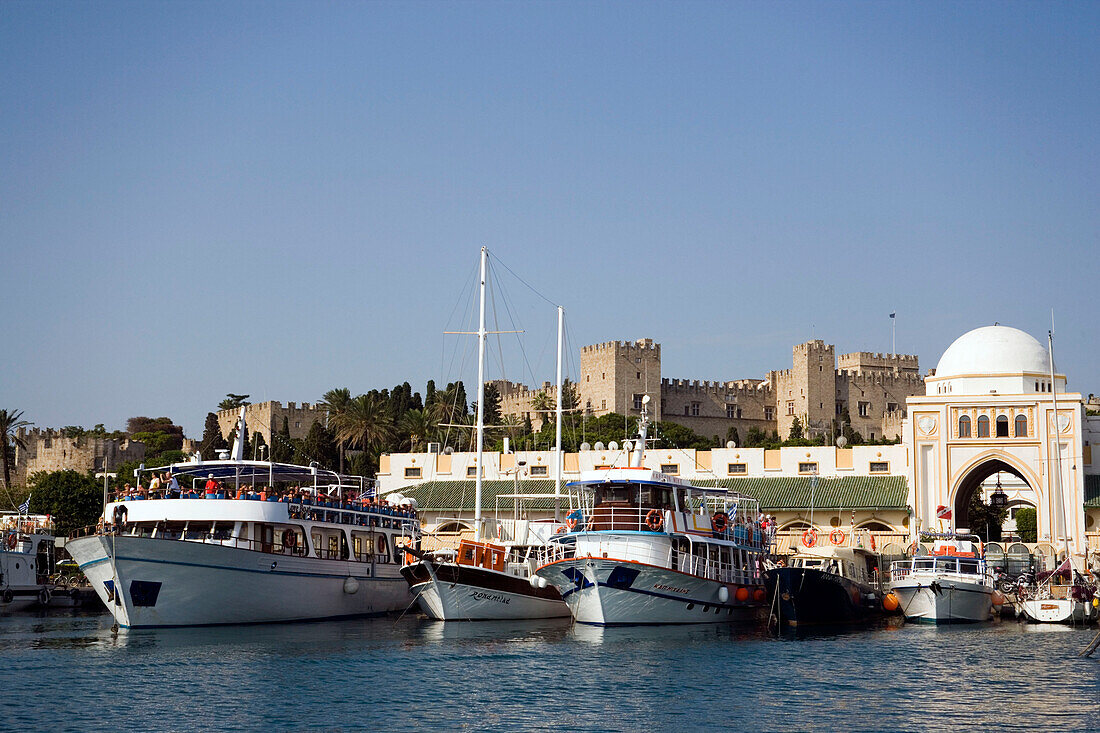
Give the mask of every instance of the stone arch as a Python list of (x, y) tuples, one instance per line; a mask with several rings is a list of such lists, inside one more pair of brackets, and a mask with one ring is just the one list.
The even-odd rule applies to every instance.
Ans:
[(970, 461), (955, 474), (949, 498), (949, 505), (953, 512), (954, 526), (959, 527), (969, 527), (968, 507), (974, 493), (986, 479), (998, 472), (1011, 473), (1026, 483), (1031, 490), (1035, 492), (1039, 505), (1043, 505), (1045, 498), (1041, 482), (1031, 469), (1014, 456), (1001, 450), (992, 450), (983, 453)]

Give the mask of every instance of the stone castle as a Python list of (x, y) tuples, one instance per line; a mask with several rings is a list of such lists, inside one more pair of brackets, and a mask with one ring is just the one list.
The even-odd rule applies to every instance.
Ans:
[[(315, 421), (324, 424), (328, 412), (314, 404), (289, 402), (285, 406), (276, 400), (257, 403), (246, 405), (246, 426), (249, 433), (260, 433), (264, 438), (266, 444), (270, 446), (272, 441), (272, 434), (281, 431), (285, 417), (291, 438), (296, 439), (304, 439)], [(239, 421), (239, 408), (235, 409), (221, 410), (216, 413), (221, 434), (227, 440)]]
[(80, 437), (65, 437), (58, 430), (34, 428), (28, 430), (24, 428), (16, 431), (16, 436), (26, 447), (21, 449), (16, 442), (14, 463), (11, 476), (13, 485), (21, 485), (35, 473), (72, 469), (81, 472), (114, 472), (120, 464), (130, 461), (142, 461), (145, 455), (145, 443), (124, 439), (106, 438), (87, 435)]
[[(906, 397), (925, 393), (917, 356), (863, 352), (835, 355), (835, 347), (816, 339), (793, 347), (792, 369), (770, 371), (763, 380), (750, 378), (725, 381), (695, 380), (664, 378), (661, 373), (661, 346), (650, 339), (614, 341), (582, 347), (580, 364), (581, 372), (577, 386), (581, 411), (592, 416), (613, 413), (639, 415), (644, 395), (650, 396), (649, 411), (655, 419), (679, 423), (706, 437), (717, 436), (722, 442), (732, 427), (742, 439), (753, 428), (787, 437), (797, 416), (807, 437), (839, 432), (845, 412), (851, 427), (868, 440), (900, 437)], [(530, 419), (536, 431), (549, 416), (532, 407), (540, 392), (554, 398), (554, 386), (547, 382), (536, 389), (504, 380), (495, 382), (501, 394), (502, 415)]]

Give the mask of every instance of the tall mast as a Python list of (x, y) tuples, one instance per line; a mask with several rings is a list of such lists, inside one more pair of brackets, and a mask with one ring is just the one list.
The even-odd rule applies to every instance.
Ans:
[[(1057, 401), (1057, 387), (1055, 379), (1055, 373), (1053, 351), (1052, 329), (1048, 334), (1048, 349), (1050, 360), (1051, 389), (1054, 418), (1055, 492), (1056, 499), (1059, 503), (1061, 514), (1061, 520), (1065, 554), (1068, 562), (1070, 558), (1068, 531), (1068, 521), (1066, 516), (1061, 473), (1060, 438), (1060, 422)], [(1072, 580), (1072, 562), (1070, 562), (1071, 578)]]
[(476, 420), (476, 457), (475, 480), (475, 511), (474, 515), (475, 531), (480, 539), (482, 526), (482, 485), (484, 430), (484, 365), (486, 336), (485, 317), (486, 278), (487, 264), (487, 249), (484, 245), (481, 249), (480, 262), (480, 296), (478, 338), (478, 374)]
[(555, 521), (560, 523), (560, 510), (562, 459), (562, 427), (563, 399), (562, 368), (563, 338), (563, 316), (564, 310), (562, 306), (557, 306), (558, 318), (556, 374), (556, 402), (555, 419), (556, 425), (555, 468)]

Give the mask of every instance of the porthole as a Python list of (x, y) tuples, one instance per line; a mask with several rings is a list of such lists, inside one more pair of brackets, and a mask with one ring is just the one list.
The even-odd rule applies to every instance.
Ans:
[(691, 603), (687, 604), (687, 610), (689, 610), (689, 611), (694, 609), (695, 605), (694, 603)]
[(702, 608), (702, 612), (704, 613), (708, 613), (709, 611), (709, 606), (704, 605)]

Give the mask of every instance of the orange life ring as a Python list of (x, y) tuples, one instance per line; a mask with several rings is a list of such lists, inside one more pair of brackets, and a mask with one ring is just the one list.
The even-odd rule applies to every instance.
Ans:
[(571, 531), (574, 530), (577, 525), (577, 519), (572, 516), (568, 516), (565, 521), (566, 526), (570, 532)]
[(645, 520), (646, 526), (653, 531), (659, 531), (663, 524), (663, 518), (657, 509), (651, 509), (647, 514)]
[(712, 524), (714, 531), (721, 533), (727, 529), (729, 521), (729, 518), (727, 513), (723, 511), (717, 511), (712, 517)]
[(810, 548), (816, 544), (817, 538), (817, 531), (813, 527), (804, 531), (801, 538), (802, 543), (805, 547)]
[(14, 550), (17, 545), (18, 541), (17, 537), (15, 533), (10, 533), (7, 538), (6, 543), (9, 550)]
[(829, 535), (829, 540), (833, 545), (838, 546), (844, 543), (846, 536), (844, 532), (838, 528), (832, 530)]
[(870, 548), (873, 552), (877, 549), (874, 535), (873, 534), (869, 536), (870, 544)]

